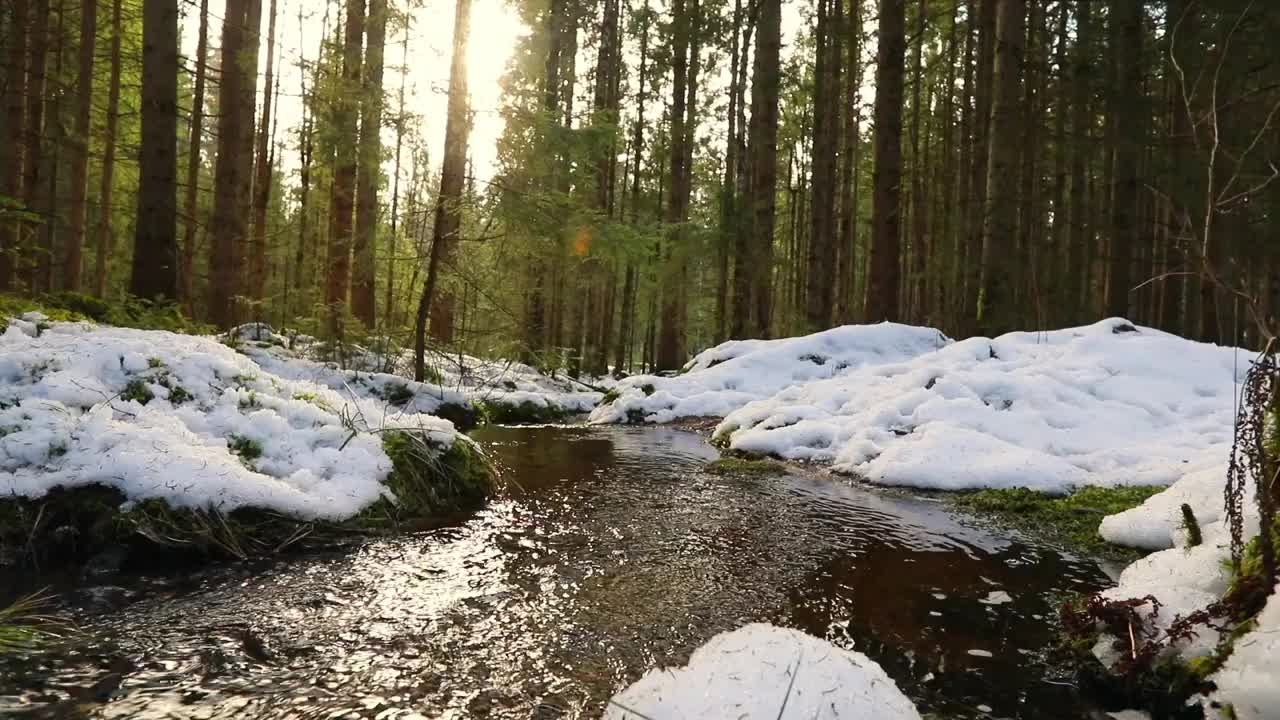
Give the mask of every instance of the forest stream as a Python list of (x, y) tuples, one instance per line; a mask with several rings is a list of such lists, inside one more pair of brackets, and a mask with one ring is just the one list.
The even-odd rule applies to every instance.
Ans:
[(193, 573), (111, 577), (104, 586), (83, 580), (59, 593), (59, 610), (73, 616), (82, 633), (66, 649), (0, 666), (0, 715), (33, 717), (192, 718), (595, 718), (611, 695), (654, 666), (683, 665), (692, 650), (716, 634), (756, 620), (795, 627), (875, 658), (923, 712), (945, 717), (1080, 718), (1088, 702), (1046, 662), (1057, 600), (1105, 586), (1109, 579), (1096, 563), (1029, 540), (983, 529), (936, 500), (857, 487), (847, 480), (804, 471), (743, 477), (705, 471), (716, 452), (696, 433), (653, 427), (493, 427), (482, 428), (473, 435), (498, 461), (508, 490), (481, 512), (443, 529), (368, 542), (341, 552), (295, 554), (268, 562), (216, 566)]

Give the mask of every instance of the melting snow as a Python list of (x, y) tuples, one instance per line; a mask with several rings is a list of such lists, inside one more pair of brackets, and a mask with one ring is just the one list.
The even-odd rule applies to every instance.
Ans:
[(878, 664), (860, 653), (844, 650), (802, 632), (763, 624), (753, 624), (716, 636), (694, 652), (687, 666), (671, 669), (654, 669), (613, 699), (603, 718), (614, 720), (637, 717), (719, 720), (724, 718), (809, 720), (816, 717), (873, 717), (888, 720), (919, 719), (919, 713)]

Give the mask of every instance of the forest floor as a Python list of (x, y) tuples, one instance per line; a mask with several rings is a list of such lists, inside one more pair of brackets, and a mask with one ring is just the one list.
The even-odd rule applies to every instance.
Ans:
[[(1231, 531), (1221, 503), (1238, 387), (1249, 364), (1247, 351), (1200, 344), (1114, 318), (1081, 328), (952, 342), (936, 330), (891, 324), (844, 327), (800, 338), (728, 342), (697, 355), (676, 377), (640, 376), (594, 384), (545, 375), (524, 365), (442, 355), (426, 383), (407, 380), (404, 355), (351, 346), (339, 348), (254, 323), (217, 336), (84, 323), (78, 314), (14, 310), (6, 299), (7, 324), (0, 345), (0, 496), (4, 556), (68, 554), (86, 562), (105, 548), (138, 541), (236, 558), (268, 553), (330, 530), (380, 530), (478, 505), (492, 489), (494, 474), (463, 430), (478, 422), (552, 422), (594, 407), (589, 421), (673, 423), (704, 431), (727, 453), (717, 471), (750, 472), (761, 458), (818, 465), (872, 484), (935, 491), (980, 491), (956, 499), (969, 509), (1056, 528), (1067, 539), (1094, 551), (1104, 542), (1151, 553), (1127, 565), (1116, 585), (1076, 611), (1075, 644), (1112, 670), (1132, 677), (1140, 655), (1155, 676), (1177, 661), (1183, 689), (1196, 689), (1212, 714), (1260, 719), (1280, 705), (1280, 669), (1267, 660), (1280, 652), (1280, 601), (1250, 587), (1259, 563), (1230, 568)], [(1245, 540), (1260, 534), (1257, 514), (1246, 497)], [(707, 658), (743, 638), (734, 636), (709, 644)], [(742, 637), (777, 644), (779, 636), (763, 630)], [(686, 673), (716, 683), (699, 668), (696, 655)], [(1111, 625), (1118, 609), (1128, 626)], [(859, 665), (856, 653), (839, 661)]]

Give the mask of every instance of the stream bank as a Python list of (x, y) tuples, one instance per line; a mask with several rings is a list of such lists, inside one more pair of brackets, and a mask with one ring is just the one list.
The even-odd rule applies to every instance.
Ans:
[(794, 627), (866, 654), (879, 663), (923, 712), (948, 717), (1078, 718), (1091, 706), (1047, 659), (1058, 600), (1103, 588), (1109, 579), (1094, 562), (1037, 542), (977, 528), (938, 501), (863, 489), (805, 472), (724, 475), (705, 470), (717, 454), (697, 435), (664, 427), (482, 427), (472, 434), (500, 466), (510, 493), (462, 522), (437, 530), (369, 541), (349, 550), (205, 568), (197, 572), (122, 577), (70, 587), (62, 608), (78, 622), (84, 635), (65, 651), (2, 661), (0, 714), (54, 715), (80, 705), (93, 717), (457, 717), (598, 717), (609, 697), (655, 665), (682, 665), (693, 650), (717, 633), (757, 621)]

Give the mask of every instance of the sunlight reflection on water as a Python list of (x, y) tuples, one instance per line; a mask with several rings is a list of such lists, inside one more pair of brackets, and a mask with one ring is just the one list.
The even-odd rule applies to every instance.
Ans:
[[(57, 708), (106, 679), (112, 702), (87, 706), (99, 717), (411, 717), (597, 717), (608, 696), (655, 664), (682, 664), (691, 650), (715, 634), (755, 620), (794, 626), (873, 656), (926, 709), (952, 716), (981, 715), (980, 704), (1006, 716), (1077, 718), (1082, 708), (1069, 689), (1046, 679), (1041, 656), (1051, 639), (1052, 594), (1093, 590), (1106, 581), (1095, 565), (964, 524), (938, 502), (862, 489), (842, 479), (811, 473), (745, 477), (714, 475), (700, 470), (716, 454), (696, 435), (666, 428), (485, 428), (476, 434), (513, 482), (511, 492), (457, 527), (365, 544), (352, 552), (290, 557), (270, 563), (210, 569), (188, 581), (139, 580), (134, 601), (114, 613), (82, 607), (81, 620), (94, 641), (78, 652), (46, 659), (13, 679), (20, 693), (0, 702), (0, 712)], [(1010, 603), (984, 603), (996, 590), (1010, 595)]]

